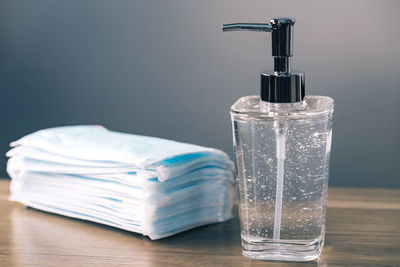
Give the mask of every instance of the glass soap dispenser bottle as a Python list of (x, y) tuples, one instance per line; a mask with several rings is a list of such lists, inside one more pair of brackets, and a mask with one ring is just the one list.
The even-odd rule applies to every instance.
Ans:
[(233, 31), (242, 30), (272, 32), (272, 55), (274, 59), (274, 70), (261, 72), (261, 96), (246, 96), (239, 99), (233, 105), (230, 112), (232, 117), (234, 149), (236, 160), (237, 181), (239, 198), (239, 212), (243, 255), (254, 259), (300, 261), (308, 261), (318, 258), (324, 243), (326, 206), (333, 106), (333, 99), (322, 96), (305, 96), (304, 72), (292, 71), (291, 65), (294, 19), (288, 18), (274, 18), (267, 24), (241, 23), (223, 25), (223, 31)]

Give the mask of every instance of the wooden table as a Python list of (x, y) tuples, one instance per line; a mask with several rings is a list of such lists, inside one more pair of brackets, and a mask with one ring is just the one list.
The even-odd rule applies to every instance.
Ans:
[(317, 261), (303, 263), (259, 261), (248, 259), (241, 255), (239, 223), (237, 218), (227, 222), (198, 228), (163, 240), (153, 241), (140, 235), (96, 224), (25, 208), (20, 204), (7, 201), (9, 180), (0, 179), (0, 266), (86, 266), (90, 265), (101, 266), (120, 265), (153, 266), (242, 266), (252, 265), (285, 266), (400, 266), (400, 190), (382, 189), (365, 189), (329, 188), (326, 243), (321, 258)]

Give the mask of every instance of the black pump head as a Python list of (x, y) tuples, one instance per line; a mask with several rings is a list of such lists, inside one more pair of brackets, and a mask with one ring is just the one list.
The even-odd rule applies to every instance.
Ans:
[(295, 20), (290, 18), (277, 18), (270, 20), (269, 24), (257, 23), (246, 23), (224, 24), (223, 27), (223, 31), (235, 31), (242, 30), (268, 32), (272, 32), (272, 55), (274, 58), (274, 71), (266, 71), (261, 73), (261, 92), (260, 96), (263, 101), (278, 103), (290, 103), (302, 101), (305, 95), (305, 85), (304, 72), (291, 71), (291, 58), (293, 54), (293, 31)]

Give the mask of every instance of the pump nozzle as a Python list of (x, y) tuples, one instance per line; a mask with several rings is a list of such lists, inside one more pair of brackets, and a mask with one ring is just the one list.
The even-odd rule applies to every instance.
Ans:
[(269, 21), (271, 22), (267, 24), (263, 23), (245, 23), (223, 24), (223, 31), (240, 31), (244, 30), (249, 31), (272, 32), (272, 57), (291, 57), (293, 54), (292, 41), (293, 31), (293, 27), (296, 20), (289, 18), (276, 18)]
[(236, 31), (245, 30), (249, 31), (270, 32), (272, 33), (272, 55), (274, 58), (274, 70), (261, 73), (261, 97), (263, 101), (279, 103), (290, 103), (302, 101), (304, 97), (304, 72), (292, 72), (291, 67), (291, 58), (293, 54), (293, 31), (295, 20), (291, 18), (274, 18), (268, 23), (245, 23), (223, 24), (223, 31)]
[(239, 31), (243, 30), (252, 31), (271, 32), (272, 30), (273, 29), (271, 24), (255, 23), (236, 23), (232, 24), (224, 24), (223, 27), (223, 31)]

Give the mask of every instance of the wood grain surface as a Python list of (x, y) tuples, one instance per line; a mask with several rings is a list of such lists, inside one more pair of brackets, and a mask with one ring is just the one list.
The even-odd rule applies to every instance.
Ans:
[(248, 259), (241, 255), (239, 223), (237, 218), (227, 222), (198, 228), (163, 240), (153, 241), (140, 235), (92, 223), (51, 214), (24, 207), (20, 204), (8, 201), (9, 189), (9, 180), (0, 179), (0, 266), (173, 266), (400, 266), (400, 190), (382, 189), (361, 189), (329, 188), (326, 243), (320, 260), (305, 263), (260, 261)]

